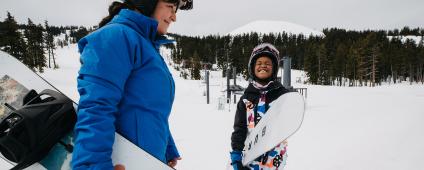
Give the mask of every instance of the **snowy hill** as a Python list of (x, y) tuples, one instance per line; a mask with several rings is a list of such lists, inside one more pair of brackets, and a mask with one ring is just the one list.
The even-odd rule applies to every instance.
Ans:
[(421, 40), (422, 37), (421, 36), (409, 35), (407, 36), (388, 36), (389, 40), (389, 41), (394, 37), (401, 38), (402, 43), (403, 42), (406, 42), (407, 38), (408, 39), (412, 40), (418, 45)]
[(230, 35), (234, 35), (253, 32), (256, 32), (264, 34), (264, 33), (268, 34), (272, 32), (277, 33), (285, 31), (286, 33), (299, 34), (301, 33), (307, 36), (312, 35), (325, 35), (320, 31), (319, 31), (303, 26), (294, 23), (282, 21), (277, 21), (262, 20), (258, 21), (252, 22), (234, 30), (229, 33)]

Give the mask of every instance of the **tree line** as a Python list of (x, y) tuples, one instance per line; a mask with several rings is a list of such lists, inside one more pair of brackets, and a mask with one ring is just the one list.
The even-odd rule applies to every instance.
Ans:
[[(188, 36), (171, 33), (167, 35), (177, 40), (176, 45), (170, 44), (164, 46), (171, 49), (171, 57), (177, 65), (175, 69), (189, 69), (192, 79), (200, 79), (199, 70), (211, 64), (216, 64), (218, 69), (222, 69), (222, 76), (226, 77), (226, 69), (236, 67), (236, 73), (244, 76), (245, 80), (249, 78), (247, 66), (253, 48), (260, 43), (266, 42), (274, 44), (280, 52), (280, 58), (287, 56), (291, 58), (291, 65), (292, 69), (302, 70), (306, 72), (309, 84), (347, 86), (374, 86), (388, 81), (396, 84), (409, 78), (410, 84), (414, 81), (423, 83), (424, 47), (423, 43), (424, 29), (411, 29), (404, 27), (401, 31), (395, 30), (368, 30), (358, 31), (335, 28), (327, 28), (323, 29), (324, 36), (320, 36), (286, 33), (288, 32), (263, 34), (254, 32), (237, 35), (228, 35)], [(417, 43), (412, 39), (401, 40), (409, 33), (421, 39)]]
[(391, 36), (402, 36), (400, 35), (406, 36), (411, 35), (420, 36), (424, 36), (424, 29), (420, 29), (419, 27), (412, 29), (411, 29), (407, 26), (406, 26), (399, 31), (398, 29), (390, 30), (388, 31), (388, 35)]
[[(15, 57), (34, 71), (44, 72), (43, 67), (53, 68), (55, 69), (59, 67), (55, 60), (55, 49), (59, 46), (62, 48), (70, 44), (77, 43), (82, 38), (87, 35), (92, 28), (79, 27), (75, 26), (62, 26), (58, 27), (49, 25), (46, 19), (44, 25), (36, 24), (28, 17), (28, 24), (18, 24), (13, 16), (7, 11), (7, 16), (2, 23), (0, 20), (0, 49)], [(61, 34), (65, 34), (65, 39), (62, 40), (58, 39), (55, 43), (54, 37)], [(66, 34), (66, 31), (70, 29), (70, 35)], [(44, 55), (48, 53), (48, 57)]]
[[(172, 43), (163, 46), (171, 50), (171, 57), (178, 65), (174, 66), (177, 70), (182, 69), (181, 76), (190, 75), (192, 79), (201, 79), (200, 70), (206, 68), (210, 69), (212, 64), (216, 64), (218, 69), (222, 69), (222, 76), (226, 78), (226, 69), (236, 67), (236, 73), (242, 75), (245, 79), (249, 78), (247, 66), (253, 48), (260, 43), (266, 42), (274, 44), (280, 52), (280, 58), (287, 56), (291, 58), (291, 65), (292, 69), (302, 70), (306, 72), (309, 84), (355, 86), (371, 86), (386, 81), (398, 82), (405, 81), (408, 77), (411, 84), (414, 81), (423, 83), (424, 43), (423, 44), (424, 29), (417, 28), (411, 29), (406, 26), (400, 30), (368, 30), (358, 31), (335, 28), (327, 28), (323, 29), (324, 36), (320, 36), (286, 33), (288, 32), (264, 34), (253, 32), (236, 35), (228, 35), (188, 36), (170, 33), (167, 35), (177, 40), (176, 45)], [(56, 48), (66, 46), (70, 43), (76, 43), (94, 29), (75, 26), (58, 27), (49, 25), (47, 19), (43, 25), (34, 23), (28, 18), (28, 24), (18, 24), (8, 11), (7, 16), (0, 24), (0, 49), (12, 55), (35, 71), (43, 72), (43, 67), (57, 68), (54, 58)], [(54, 36), (65, 33), (65, 39), (54, 41)], [(412, 39), (402, 40), (408, 35), (417, 37), (421, 40), (416, 42)], [(233, 69), (230, 69), (230, 76), (232, 73)], [(185, 73), (186, 68), (190, 73)], [(52, 61), (53, 66), (49, 65)]]

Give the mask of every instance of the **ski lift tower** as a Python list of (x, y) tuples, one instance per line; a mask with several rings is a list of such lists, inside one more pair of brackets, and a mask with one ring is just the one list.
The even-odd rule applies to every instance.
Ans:
[(209, 104), (209, 71), (210, 70), (206, 69), (206, 65), (208, 64), (212, 64), (210, 63), (202, 63), (203, 66), (204, 64), (205, 78), (206, 88), (207, 104)]
[(283, 58), (284, 71), (283, 75), (284, 74), (282, 78), (283, 84), (284, 87), (290, 91), (293, 91), (301, 93), (304, 97), (305, 101), (305, 108), (306, 110), (307, 100), (307, 88), (293, 88), (293, 86), (291, 86), (291, 58), (290, 58), (286, 56), (284, 57)]
[(286, 56), (284, 58), (283, 56), (284, 73), (283, 78), (282, 76), (283, 85), (285, 88), (291, 91), (293, 91), (293, 87), (291, 85), (291, 58)]
[[(241, 86), (236, 84), (236, 67), (233, 68), (233, 73), (234, 85), (230, 85), (229, 70), (228, 68), (227, 71), (227, 98), (230, 99), (231, 99), (231, 92), (233, 92), (234, 98), (234, 103), (236, 103), (236, 95), (243, 95), (246, 88), (241, 87)], [(230, 101), (227, 101), (227, 103), (230, 103)]]

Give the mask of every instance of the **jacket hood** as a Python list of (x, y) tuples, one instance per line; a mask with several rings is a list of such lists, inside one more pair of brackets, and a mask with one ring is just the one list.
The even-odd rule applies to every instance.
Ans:
[(157, 33), (158, 21), (155, 20), (151, 18), (130, 10), (126, 9), (122, 9), (107, 25), (114, 24), (122, 24), (130, 27), (140, 34), (140, 35), (149, 40), (155, 45), (156, 49), (159, 49), (159, 45), (169, 43), (176, 41), (174, 40), (168, 40), (166, 36), (161, 35), (157, 35)]

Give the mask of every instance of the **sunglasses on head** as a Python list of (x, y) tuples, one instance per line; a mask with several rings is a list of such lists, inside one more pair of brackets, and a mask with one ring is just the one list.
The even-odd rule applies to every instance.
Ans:
[(260, 49), (265, 47), (269, 47), (271, 49), (279, 51), (276, 49), (276, 47), (269, 43), (263, 43), (261, 44), (256, 47), (255, 48), (254, 50)]
[(193, 0), (179, 0), (179, 5), (177, 9), (184, 10), (191, 10), (193, 7)]
[(255, 47), (253, 51), (262, 51), (266, 48), (268, 47), (270, 50), (270, 52), (276, 53), (276, 56), (280, 55), (279, 54), (279, 52), (275, 46), (269, 43), (263, 43), (261, 44), (256, 47)]

